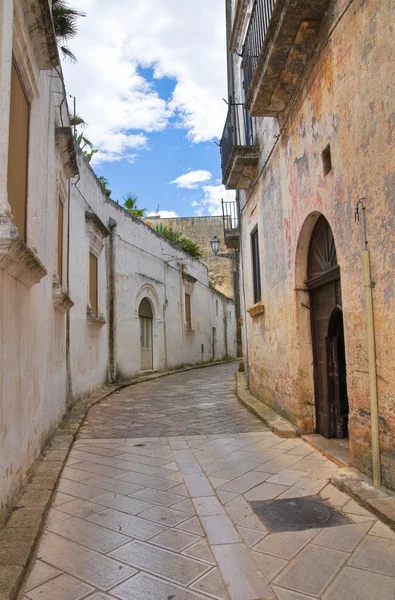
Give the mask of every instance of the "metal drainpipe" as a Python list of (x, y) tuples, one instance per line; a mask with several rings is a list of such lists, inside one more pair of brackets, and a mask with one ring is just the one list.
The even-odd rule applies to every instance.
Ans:
[(184, 304), (183, 281), (183, 274), (185, 265), (182, 263), (178, 263), (179, 269), (180, 293), (180, 305), (181, 327), (181, 361), (182, 367), (184, 364)]
[[(70, 311), (68, 311), (66, 315), (66, 385), (67, 405), (71, 405), (72, 395), (72, 384), (71, 361), (71, 334)], [(66, 261), (66, 285), (68, 293), (70, 293), (70, 244), (71, 224), (70, 226), (71, 218), (71, 183), (69, 178), (67, 193), (68, 197), (67, 216), (67, 238)]]
[(366, 232), (366, 221), (365, 206), (361, 199), (357, 201), (355, 216), (357, 221), (359, 221), (359, 206), (362, 206), (363, 215), (364, 235), (365, 241), (362, 255), (363, 263), (363, 280), (365, 292), (365, 305), (367, 332), (368, 360), (369, 383), (370, 399), (371, 421), (372, 457), (373, 485), (378, 488), (381, 484), (381, 468), (380, 457), (379, 434), (378, 401), (377, 374), (375, 332), (374, 324), (373, 303), (373, 283), (371, 277), (371, 270), (370, 255)]
[(115, 258), (115, 231), (117, 223), (111, 216), (109, 219), (109, 226), (110, 232), (108, 248), (108, 313), (109, 317), (108, 330), (108, 374), (110, 383), (114, 383), (117, 378), (117, 370), (115, 354), (116, 318), (115, 320), (116, 298)]

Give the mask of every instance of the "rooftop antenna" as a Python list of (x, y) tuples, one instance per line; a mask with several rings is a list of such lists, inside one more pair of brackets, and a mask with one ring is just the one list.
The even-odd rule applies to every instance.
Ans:
[(158, 216), (160, 207), (160, 204), (158, 204), (156, 212), (156, 218)]

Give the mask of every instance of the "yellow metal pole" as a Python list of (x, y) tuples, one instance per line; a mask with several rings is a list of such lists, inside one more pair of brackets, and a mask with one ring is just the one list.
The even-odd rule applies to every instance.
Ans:
[(373, 303), (371, 273), (370, 256), (369, 252), (366, 248), (363, 252), (363, 267), (365, 296), (367, 333), (368, 351), (369, 386), (370, 394), (371, 426), (372, 450), (373, 484), (376, 488), (381, 485), (381, 474), (380, 457), (379, 436), (378, 403), (377, 376), (375, 338), (373, 311)]

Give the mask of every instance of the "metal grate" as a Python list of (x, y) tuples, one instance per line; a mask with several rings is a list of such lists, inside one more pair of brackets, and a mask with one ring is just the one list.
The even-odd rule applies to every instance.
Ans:
[(299, 531), (316, 528), (326, 528), (353, 523), (349, 517), (335, 508), (323, 499), (316, 496), (309, 496), (305, 497), (255, 502), (250, 503), (254, 511), (268, 529), (272, 532)]

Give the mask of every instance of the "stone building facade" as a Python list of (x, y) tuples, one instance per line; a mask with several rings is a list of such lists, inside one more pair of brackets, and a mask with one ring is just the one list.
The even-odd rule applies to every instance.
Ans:
[(207, 267), (168, 242), (104, 195), (91, 168), (74, 144), (68, 116), (64, 86), (48, 0), (0, 0), (0, 133), (3, 143), (0, 150), (0, 508), (9, 500), (71, 403), (107, 382), (131, 378), (143, 371), (160, 371), (236, 356), (236, 319), (234, 302), (210, 287)]
[[(394, 252), (395, 232), (395, 140), (394, 35), (395, 3), (375, 0), (274, 0), (227, 0), (229, 96), (230, 107), (221, 144), (223, 176), (226, 188), (238, 190), (241, 230), (241, 276), (244, 352), (251, 392), (295, 424), (302, 433), (315, 431), (327, 437), (349, 437), (352, 463), (365, 473), (372, 474), (372, 454), (370, 388), (377, 386), (380, 461), (382, 482), (395, 488), (395, 299), (394, 292), (395, 270)], [(369, 362), (365, 288), (372, 289), (374, 311), (373, 334), (377, 359)], [(373, 284), (365, 285), (362, 264), (362, 254), (369, 249)], [(355, 218), (357, 204), (360, 221)]]

